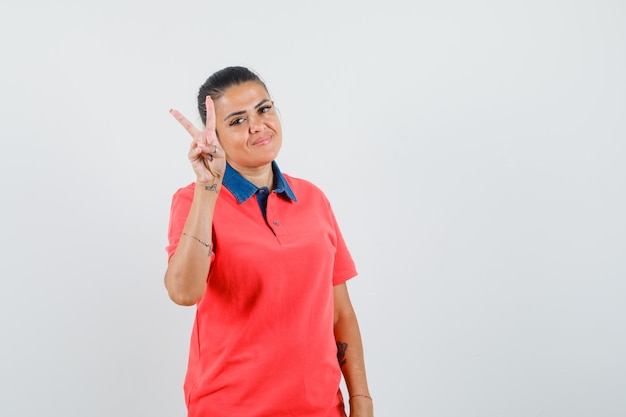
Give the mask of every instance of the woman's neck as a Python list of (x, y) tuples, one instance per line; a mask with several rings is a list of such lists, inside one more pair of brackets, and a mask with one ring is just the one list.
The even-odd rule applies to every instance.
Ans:
[(241, 175), (253, 184), (259, 188), (266, 187), (271, 190), (273, 189), (273, 174), (272, 163), (263, 166), (251, 168), (247, 167), (246, 168), (238, 166), (232, 165)]

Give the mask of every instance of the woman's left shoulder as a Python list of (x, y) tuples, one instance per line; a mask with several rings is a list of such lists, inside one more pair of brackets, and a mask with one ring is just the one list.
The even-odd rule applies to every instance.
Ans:
[(317, 195), (326, 198), (324, 192), (317, 185), (312, 182), (308, 180), (296, 177), (291, 176), (287, 174), (283, 174), (283, 175), (296, 196), (297, 198), (299, 197), (298, 193), (302, 194), (311, 195)]

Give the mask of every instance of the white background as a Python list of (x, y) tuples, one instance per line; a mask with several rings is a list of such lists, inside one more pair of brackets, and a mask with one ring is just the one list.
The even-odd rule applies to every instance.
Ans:
[(176, 189), (194, 180), (186, 156), (189, 138), (167, 112), (173, 106), (196, 121), (195, 98), (198, 87), (213, 72), (227, 65), (247, 65), (262, 75), (280, 109), (285, 141), (279, 162), (284, 172), (311, 180), (324, 189), (332, 203), (361, 275), (348, 285), (360, 319), (376, 416), (624, 416), (626, 412), (626, 171), (624, 167), (626, 130), (626, 3), (618, 0), (572, 1), (278, 1), (3, 1), (0, 12), (1, 270), (0, 416), (184, 416), (182, 386), (194, 309), (176, 306), (168, 299), (162, 283), (170, 199)]

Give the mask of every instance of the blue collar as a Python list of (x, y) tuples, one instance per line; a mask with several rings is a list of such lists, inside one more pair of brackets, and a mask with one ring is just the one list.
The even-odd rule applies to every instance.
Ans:
[[(240, 204), (244, 202), (251, 197), (260, 189), (246, 179), (237, 171), (227, 163), (222, 184), (235, 196), (235, 197)], [(276, 186), (272, 192), (280, 194), (293, 201), (298, 201), (285, 178), (278, 167), (276, 162), (272, 160), (272, 167), (274, 175), (274, 179)]]

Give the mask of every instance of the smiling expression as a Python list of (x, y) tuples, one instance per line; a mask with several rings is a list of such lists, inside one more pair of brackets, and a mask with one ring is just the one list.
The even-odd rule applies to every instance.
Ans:
[(280, 121), (273, 103), (268, 93), (262, 85), (256, 82), (252, 81), (229, 87), (222, 96), (215, 101), (216, 123), (216, 132), (229, 162), (235, 169), (260, 167), (271, 163), (277, 156), (282, 144), (282, 131)]

